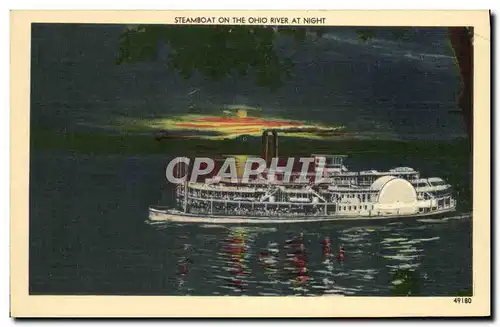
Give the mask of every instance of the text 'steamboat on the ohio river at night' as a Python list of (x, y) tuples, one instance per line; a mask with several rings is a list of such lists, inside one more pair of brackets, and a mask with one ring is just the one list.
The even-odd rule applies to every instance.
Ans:
[[(292, 173), (289, 182), (281, 182), (279, 173), (274, 171), (275, 179), (271, 181), (263, 177), (270, 172), (269, 167), (261, 174), (261, 178), (250, 179), (244, 182), (240, 179), (220, 178), (208, 178), (202, 182), (191, 182), (187, 180), (183, 183), (175, 185), (173, 195), (174, 203), (171, 207), (155, 206), (149, 207), (149, 219), (153, 221), (174, 221), (178, 222), (255, 224), (270, 223), (288, 223), (339, 220), (399, 218), (429, 216), (454, 211), (457, 203), (452, 194), (452, 187), (439, 177), (422, 178), (419, 172), (409, 167), (401, 167), (382, 172), (373, 170), (356, 172), (349, 171), (344, 165), (345, 156), (333, 155), (312, 155), (315, 163), (313, 173), (324, 177), (320, 183), (298, 183), (296, 174)], [(273, 130), (271, 138), (266, 131), (263, 135), (264, 158), (267, 164), (271, 158), (277, 157), (277, 133)], [(324, 163), (318, 167), (318, 162)]]

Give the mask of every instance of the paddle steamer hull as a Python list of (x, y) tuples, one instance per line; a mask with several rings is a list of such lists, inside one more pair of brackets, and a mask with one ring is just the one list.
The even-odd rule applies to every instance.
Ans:
[(347, 221), (362, 220), (367, 221), (372, 220), (414, 218), (436, 216), (456, 211), (454, 206), (447, 208), (437, 210), (430, 212), (400, 215), (396, 214), (380, 215), (323, 215), (307, 216), (303, 215), (291, 216), (248, 216), (226, 215), (209, 215), (186, 213), (173, 209), (168, 209), (153, 207), (149, 207), (149, 220), (155, 222), (199, 223), (210, 224), (281, 224), (300, 223), (317, 222), (340, 221)]

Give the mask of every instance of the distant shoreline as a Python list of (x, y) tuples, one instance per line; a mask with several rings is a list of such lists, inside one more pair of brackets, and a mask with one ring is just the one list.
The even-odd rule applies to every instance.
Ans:
[[(159, 141), (155, 139), (153, 134), (116, 134), (92, 132), (78, 132), (59, 134), (52, 131), (33, 129), (30, 138), (31, 142), (30, 147), (31, 151), (46, 150), (54, 150), (68, 152), (104, 154), (155, 154), (212, 155), (233, 154), (260, 155), (260, 137), (250, 137), (245, 140), (239, 139), (212, 140), (200, 139), (168, 139)], [(464, 138), (458, 138), (450, 140), (389, 140), (363, 139), (314, 140), (283, 137), (280, 140), (280, 154), (288, 156), (309, 155), (313, 153), (345, 154), (349, 155), (361, 153), (388, 156), (404, 156), (414, 153), (420, 153), (425, 156), (450, 157), (459, 157), (466, 158), (471, 156), (468, 150), (468, 140)]]

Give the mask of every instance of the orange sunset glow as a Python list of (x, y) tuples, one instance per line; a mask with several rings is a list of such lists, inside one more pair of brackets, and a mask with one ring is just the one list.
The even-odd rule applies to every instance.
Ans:
[[(251, 117), (246, 109), (238, 109), (230, 112), (224, 110), (225, 116), (191, 114), (179, 116), (171, 118), (159, 118), (147, 120), (119, 119), (119, 122), (122, 127), (130, 131), (143, 131), (146, 129), (162, 130), (174, 132), (182, 132), (186, 138), (221, 139), (232, 139), (241, 136), (260, 136), (264, 130), (281, 130), (290, 136), (308, 138), (324, 138), (325, 135), (314, 134), (317, 132), (333, 131), (342, 130), (342, 126), (335, 127), (325, 126), (294, 120), (288, 120), (270, 117)], [(309, 130), (314, 128), (314, 133)]]
[(238, 117), (201, 117), (189, 122), (182, 122), (174, 123), (174, 126), (178, 128), (192, 129), (209, 130), (218, 131), (227, 134), (257, 134), (261, 133), (263, 129), (274, 128), (298, 127), (306, 125), (300, 122), (287, 121), (267, 120), (263, 118), (255, 117), (246, 117), (242, 118)]
[(242, 108), (236, 111), (234, 116), (228, 116), (224, 117), (216, 116), (193, 116), (184, 117), (177, 121), (173, 121), (170, 127), (177, 130), (191, 130), (203, 132), (215, 132), (221, 136), (216, 138), (234, 138), (243, 135), (248, 135), (257, 136), (267, 129), (286, 130), (292, 128), (296, 129), (295, 136), (300, 136), (300, 129), (313, 128), (322, 129), (322, 126), (313, 125), (309, 125), (304, 122), (270, 118), (256, 117), (249, 117), (247, 111)]

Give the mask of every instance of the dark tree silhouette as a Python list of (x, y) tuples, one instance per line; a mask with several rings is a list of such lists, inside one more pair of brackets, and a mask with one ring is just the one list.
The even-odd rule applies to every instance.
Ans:
[(461, 27), (450, 27), (448, 30), (449, 37), (459, 66), (462, 83), (462, 89), (458, 101), (459, 106), (461, 110), (469, 139), (471, 149), (472, 149), (473, 137), (473, 31), (471, 28)]
[(218, 25), (212, 26), (159, 25), (141, 25), (128, 29), (121, 35), (117, 58), (117, 64), (158, 59), (158, 46), (162, 43), (167, 45), (170, 49), (166, 63), (167, 68), (180, 74), (187, 79), (196, 71), (207, 77), (218, 80), (228, 76), (253, 74), (258, 85), (276, 88), (287, 78), (293, 65), (290, 57), (278, 55), (277, 48), (278, 36), (289, 35), (299, 41), (304, 40), (307, 32), (314, 33), (319, 37), (325, 32), (323, 28), (280, 27), (270, 28), (263, 27)]
[[(166, 62), (166, 67), (188, 78), (196, 71), (207, 77), (218, 80), (228, 76), (253, 74), (257, 84), (275, 89), (289, 76), (293, 63), (291, 58), (278, 53), (278, 37), (288, 35), (299, 41), (304, 40), (309, 33), (319, 38), (325, 33), (325, 27), (290, 27), (234, 26), (224, 25), (206, 26), (176, 25), (139, 25), (128, 29), (121, 35), (117, 58), (117, 64), (157, 59), (159, 46), (162, 43), (168, 46), (170, 50)], [(458, 101), (471, 145), (473, 133), (473, 103), (472, 99), (473, 81), (473, 35), (471, 27), (449, 27), (448, 33), (460, 72), (462, 88)], [(356, 32), (361, 43), (376, 37), (377, 29), (364, 28)], [(410, 29), (394, 29), (394, 35), (403, 42), (408, 36)]]

